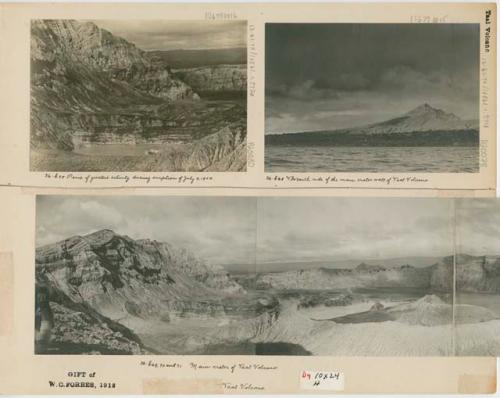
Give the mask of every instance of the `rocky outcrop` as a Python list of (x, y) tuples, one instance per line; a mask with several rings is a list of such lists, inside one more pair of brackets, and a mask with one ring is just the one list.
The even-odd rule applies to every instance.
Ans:
[[(125, 40), (115, 36), (90, 22), (80, 22), (72, 20), (33, 20), (31, 28), (31, 126), (32, 138), (31, 143), (33, 147), (43, 146), (69, 150), (73, 149), (71, 137), (78, 131), (84, 131), (89, 134), (101, 127), (100, 120), (87, 119), (120, 118), (124, 129), (128, 131), (133, 130), (152, 119), (144, 107), (160, 104), (162, 100), (174, 100), (198, 97), (190, 87), (170, 74), (165, 67), (153, 66), (143, 51)], [(141, 120), (141, 124), (131, 122), (127, 123), (127, 117)]]
[(430, 288), (439, 291), (453, 291), (454, 272), (453, 268), (454, 260), (453, 256), (448, 256), (443, 258), (431, 267), (431, 271)]
[(35, 327), (35, 353), (40, 354), (151, 354), (152, 350), (144, 346), (137, 335), (125, 326), (102, 315), (83, 300), (73, 300), (61, 290), (55, 281), (50, 279), (50, 273), (40, 272), (37, 268), (36, 279)]
[(38, 274), (43, 274), (51, 287), (56, 287), (74, 302), (87, 303), (99, 313), (112, 319), (118, 319), (129, 316), (160, 319), (172, 312), (183, 311), (185, 301), (188, 312), (198, 302), (201, 309), (208, 309), (220, 296), (244, 293), (243, 289), (229, 278), (224, 270), (207, 264), (184, 249), (176, 248), (169, 244), (148, 240), (135, 241), (125, 236), (120, 236), (109, 230), (104, 230), (85, 236), (76, 236), (58, 243), (38, 248), (36, 254), (36, 268)]
[(141, 91), (152, 95), (156, 97), (176, 101), (174, 100), (192, 99), (197, 100), (200, 96), (190, 87), (170, 73), (166, 67), (160, 68), (150, 65), (144, 67), (140, 65), (138, 66), (135, 65), (129, 68), (120, 70), (116, 70), (112, 72), (112, 78), (124, 81)]
[(361, 270), (355, 269), (329, 269), (325, 268), (265, 274), (260, 275), (255, 282), (259, 286), (265, 286), (278, 289), (314, 289), (319, 290), (337, 288), (375, 288), (394, 287), (429, 288), (432, 271), (431, 267), (417, 268), (409, 266), (386, 268), (376, 266), (372, 269), (362, 267)]
[(31, 27), (32, 32), (31, 54), (32, 60), (47, 60), (55, 61), (58, 56), (63, 56), (76, 62), (81, 61), (90, 66), (105, 71), (109, 71), (128, 68), (134, 65), (146, 66), (149, 62), (144, 59), (144, 53), (134, 45), (121, 38), (117, 37), (105, 30), (98, 28), (94, 23), (59, 19), (61, 20), (32, 20)]
[[(51, 310), (50, 338), (38, 344), (38, 353), (54, 352), (65, 353), (141, 354), (156, 351), (164, 353), (198, 353), (203, 351), (206, 344), (234, 343), (253, 338), (277, 319), (280, 311), (279, 301), (274, 297), (265, 293), (248, 293), (238, 284), (228, 277), (227, 272), (220, 267), (208, 264), (188, 251), (163, 242), (147, 239), (136, 240), (117, 234), (110, 230), (102, 230), (83, 236), (75, 236), (60, 242), (40, 247), (36, 252), (36, 270), (37, 290), (50, 289), (48, 302), (42, 308)], [(186, 330), (184, 325), (193, 325), (194, 321), (200, 326)]]
[[(500, 261), (497, 257), (481, 256), (472, 256), (464, 254), (458, 254), (455, 259), (451, 256), (446, 257), (434, 266), (431, 282), (431, 287), (437, 290), (448, 291), (452, 290), (454, 277), (456, 281), (456, 292), (465, 292), (496, 293), (500, 292)], [(456, 267), (454, 276), (454, 266)]]
[(135, 241), (125, 236), (120, 236), (109, 230), (102, 230), (86, 236), (76, 236), (54, 244), (38, 248), (36, 254), (36, 270), (38, 277), (60, 296), (67, 297), (66, 302), (90, 308), (101, 316), (122, 323), (132, 320), (168, 322), (174, 317), (183, 317), (187, 314), (210, 316), (225, 314), (226, 308), (221, 302), (222, 298), (234, 295), (241, 295), (245, 292), (240, 286), (228, 278), (227, 273), (218, 267), (210, 266), (187, 251), (168, 244), (149, 240), (141, 240)]
[(206, 137), (197, 142), (184, 167), (185, 170), (190, 171), (202, 170), (203, 171), (244, 171), (246, 168), (246, 128), (242, 125), (233, 125), (227, 127), (216, 133)]
[(55, 325), (52, 331), (52, 335), (49, 343), (44, 347), (40, 345), (38, 347), (42, 350), (37, 353), (57, 354), (61, 352), (65, 353), (80, 354), (121, 354), (128, 355), (137, 354), (141, 355), (150, 354), (152, 353), (144, 347), (140, 341), (131, 339), (125, 336), (122, 332), (112, 329), (105, 323), (98, 322), (84, 312), (76, 311), (57, 303), (51, 303), (51, 307), (54, 313), (54, 321)]
[(338, 307), (351, 305), (353, 303), (354, 299), (353, 295), (349, 294), (339, 294), (332, 297), (330, 293), (326, 293), (322, 294), (321, 292), (314, 294), (308, 294), (300, 295), (298, 300), (297, 309), (310, 308), (319, 306), (332, 307)]
[(375, 272), (384, 271), (388, 269), (384, 267), (379, 265), (369, 265), (366, 263), (362, 262), (354, 269), (359, 272)]
[(472, 292), (495, 293), (500, 292), (500, 259), (495, 257), (483, 256), (478, 256), (458, 255), (456, 261), (456, 281), (457, 285), (456, 288), (458, 292)]
[(222, 65), (202, 67), (175, 70), (175, 75), (191, 87), (202, 96), (212, 94), (218, 92), (246, 93), (247, 83), (247, 69), (246, 65)]
[[(362, 263), (353, 269), (332, 269), (324, 268), (263, 274), (259, 275), (255, 281), (256, 285), (261, 287), (281, 289), (331, 289), (336, 287), (347, 288), (368, 288), (401, 287), (424, 289), (440, 292), (452, 292), (455, 279), (457, 292), (471, 292), (494, 293), (500, 292), (500, 259), (495, 257), (481, 256), (477, 257), (463, 254), (458, 254), (455, 259), (452, 255), (445, 257), (435, 264), (427, 267), (414, 267), (407, 265), (396, 267), (385, 267), (378, 265), (369, 265)], [(454, 260), (456, 264), (456, 268), (454, 276)]]
[[(337, 288), (370, 288), (393, 287), (405, 287), (423, 289), (439, 292), (451, 292), (453, 288), (453, 283), (455, 279), (457, 292), (495, 293), (500, 292), (500, 259), (496, 257), (480, 256), (471, 256), (464, 254), (458, 254), (455, 259), (451, 256), (444, 257), (434, 265), (426, 267), (414, 267), (407, 265), (396, 267), (384, 267), (380, 265), (370, 265), (363, 263), (352, 269), (334, 269), (324, 268), (263, 274), (256, 277), (255, 284), (261, 287), (281, 289), (314, 289), (319, 290)], [(454, 266), (456, 267), (454, 276)]]
[[(58, 126), (54, 131), (54, 139), (59, 139), (62, 144), (74, 150), (81, 146), (96, 144), (133, 144), (152, 143), (156, 144), (171, 143), (190, 143), (194, 140), (200, 140), (206, 135), (209, 142), (208, 136), (227, 130), (234, 131), (234, 135), (241, 141), (246, 140), (246, 128), (240, 120), (244, 120), (245, 110), (237, 104), (218, 104), (208, 107), (201, 102), (188, 107), (182, 103), (171, 103), (158, 106), (152, 106), (147, 114), (126, 112), (114, 113), (85, 113), (63, 114), (52, 120), (47, 127)], [(65, 135), (60, 134), (60, 130), (73, 132)], [(48, 116), (40, 115), (41, 119), (38, 125)], [(200, 141), (199, 147), (206, 141)]]
[(191, 88), (171, 75), (165, 68), (154, 67), (145, 56), (144, 52), (125, 40), (115, 36), (92, 23), (69, 20), (33, 20), (31, 28), (31, 147), (44, 147), (73, 150), (72, 136), (81, 130), (89, 134), (102, 126), (97, 119), (108, 118), (121, 118), (124, 130), (137, 130), (138, 124), (126, 123), (126, 117), (140, 119), (143, 124), (145, 119), (151, 119), (149, 107), (160, 104), (166, 99), (171, 100), (198, 97)]
[[(31, 28), (31, 144), (34, 160), (30, 164), (37, 170), (57, 170), (96, 171), (201, 171), (238, 171), (244, 169), (243, 160), (246, 136), (246, 106), (242, 99), (218, 101), (220, 93), (238, 94), (246, 99), (246, 68), (239, 65), (217, 65), (197, 68), (188, 74), (193, 82), (198, 82), (203, 93), (217, 93), (215, 100), (202, 101), (196, 91), (177, 74), (162, 60), (153, 60), (148, 54), (131, 43), (91, 23), (72, 20), (33, 20)], [(164, 144), (167, 156), (150, 158), (139, 151), (125, 160), (118, 154), (109, 153), (104, 160), (93, 156), (93, 151), (86, 151), (86, 158), (68, 156), (61, 167), (56, 161), (46, 160), (37, 152), (60, 150), (77, 152), (82, 147), (95, 144)], [(175, 161), (171, 162), (172, 147), (178, 144), (186, 144), (180, 156), (175, 155)], [(234, 135), (234, 124), (243, 126), (241, 131)], [(224, 132), (226, 127), (231, 130), (232, 137), (228, 140)], [(179, 162), (187, 164), (186, 168), (179, 167)]]
[[(31, 29), (31, 60), (36, 72), (33, 76), (36, 83), (40, 74), (44, 75), (53, 71), (65, 70), (69, 76), (83, 67), (97, 75), (105, 75), (109, 78), (125, 82), (135, 89), (147, 94), (172, 99), (192, 98), (195, 94), (192, 89), (181, 81), (175, 79), (165, 67), (157, 67), (152, 64), (143, 51), (127, 41), (110, 33), (91, 22), (81, 22), (73, 20), (33, 20)], [(72, 69), (72, 65), (79, 65), (79, 69)]]

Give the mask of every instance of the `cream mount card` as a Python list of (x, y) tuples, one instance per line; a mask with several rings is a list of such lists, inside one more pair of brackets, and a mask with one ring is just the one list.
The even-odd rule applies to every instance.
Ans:
[(495, 250), (496, 202), (473, 198), (494, 195), (496, 184), (496, 4), (116, 4), (108, 4), (9, 4), (0, 6), (0, 186), (0, 220), (0, 392), (33, 394), (334, 393), (493, 393), (496, 389), (498, 254)]
[[(267, 393), (492, 393), (496, 387), (496, 357), (500, 346), (498, 329), (500, 320), (497, 236), (498, 199), (390, 198), (270, 195), (249, 195), (246, 191), (206, 190), (193, 195), (191, 190), (135, 190), (124, 195), (118, 190), (48, 190), (3, 188), (0, 211), (4, 227), (0, 232), (1, 313), (0, 344), (0, 384), (2, 393), (53, 394)], [(26, 371), (33, 375), (28, 383), (21, 382)]]
[(0, 45), (2, 54), (1, 75), (1, 184), (48, 187), (204, 187), (326, 189), (333, 192), (344, 189), (369, 189), (422, 190), (432, 197), (445, 190), (483, 196), (492, 195), (496, 186), (496, 4), (388, 4), (121, 4), (118, 13), (116, 4), (62, 4), (2, 5)]

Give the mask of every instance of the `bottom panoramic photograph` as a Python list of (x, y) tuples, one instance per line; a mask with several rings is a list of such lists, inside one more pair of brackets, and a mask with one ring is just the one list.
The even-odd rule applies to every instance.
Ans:
[(46, 355), (76, 354), (129, 355), (242, 355), (405, 356), (500, 355), (500, 200), (464, 199), (267, 197), (85, 196), (40, 195), (36, 203), (35, 304), (34, 321), (35, 353)]

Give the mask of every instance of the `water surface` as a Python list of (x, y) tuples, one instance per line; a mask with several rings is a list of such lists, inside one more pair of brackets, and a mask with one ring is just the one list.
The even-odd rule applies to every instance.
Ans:
[(381, 173), (390, 172), (445, 173), (479, 173), (479, 147), (356, 147), (286, 146), (268, 145), (265, 149), (265, 172), (377, 172)]

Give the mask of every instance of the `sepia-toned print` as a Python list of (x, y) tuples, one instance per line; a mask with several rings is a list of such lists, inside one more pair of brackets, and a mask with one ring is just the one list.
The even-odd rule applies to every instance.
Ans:
[(290, 23), (266, 23), (266, 110), (265, 171), (270, 172), (372, 172), (479, 173), (479, 55), (480, 47), (479, 24), (429, 24)]
[(207, 172), (246, 171), (246, 90), (247, 84), (246, 21), (93, 20), (31, 20), (31, 149), (30, 170), (35, 171), (179, 171)]
[(37, 201), (36, 289), (38, 299), (36, 317), (36, 351), (41, 354), (215, 354), (230, 350), (237, 354), (252, 347), (250, 342), (259, 326), (272, 319), (276, 304), (266, 292), (248, 292), (230, 276), (224, 266), (233, 263), (249, 264), (254, 262), (255, 234), (255, 208), (249, 198), (143, 197), (63, 197), (39, 196)]
[[(499, 355), (500, 331), (498, 264), (495, 246), (482, 249), (467, 243), (456, 245), (454, 230), (454, 201), (449, 199), (305, 198), (295, 197), (135, 197), (37, 196), (35, 348), (37, 354), (120, 354), (406, 356)], [(459, 293), (458, 300), (454, 299), (455, 279)]]

